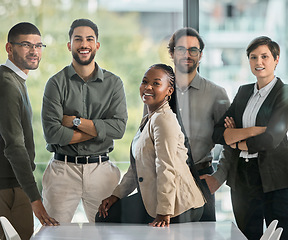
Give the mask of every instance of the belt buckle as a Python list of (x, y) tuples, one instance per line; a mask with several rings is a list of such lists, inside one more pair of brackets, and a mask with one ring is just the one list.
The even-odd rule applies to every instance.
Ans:
[(86, 164), (90, 163), (89, 162), (89, 160), (90, 156), (75, 156), (75, 164), (79, 165), (78, 164), (78, 158), (86, 158)]
[(78, 164), (78, 158), (82, 157), (80, 156), (75, 156), (75, 164), (79, 165)]
[(98, 159), (99, 157), (99, 164), (103, 163), (102, 162), (101, 157), (103, 156), (99, 155)]

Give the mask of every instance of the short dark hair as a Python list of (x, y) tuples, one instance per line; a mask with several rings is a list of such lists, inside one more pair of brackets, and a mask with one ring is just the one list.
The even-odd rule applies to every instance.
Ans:
[(249, 58), (250, 53), (258, 47), (264, 45), (266, 45), (269, 49), (275, 61), (278, 55), (279, 57), (280, 53), (280, 48), (278, 44), (274, 41), (272, 41), (269, 37), (265, 36), (261, 36), (252, 40), (249, 44), (246, 50), (247, 57)]
[(90, 20), (88, 19), (76, 19), (76, 21), (75, 19), (71, 25), (69, 32), (69, 37), (70, 41), (75, 28), (82, 26), (87, 26), (91, 28), (95, 33), (97, 40), (98, 38), (98, 29), (97, 25)]
[(20, 35), (24, 35), (33, 34), (41, 36), (41, 34), (39, 30), (36, 26), (31, 23), (27, 22), (20, 22), (12, 27), (8, 33), (7, 41), (9, 42), (13, 42), (17, 41), (17, 37)]
[(174, 53), (174, 49), (178, 40), (182, 37), (185, 36), (192, 36), (197, 38), (199, 42), (200, 48), (200, 49), (202, 52), (205, 46), (204, 42), (197, 31), (193, 28), (189, 27), (185, 27), (178, 30), (172, 35), (169, 41), (168, 48), (169, 49), (169, 53), (172, 54)]

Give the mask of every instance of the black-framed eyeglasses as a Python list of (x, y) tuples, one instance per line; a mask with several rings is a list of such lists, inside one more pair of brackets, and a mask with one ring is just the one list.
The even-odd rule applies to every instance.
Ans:
[(199, 49), (196, 47), (192, 47), (188, 49), (182, 46), (178, 46), (174, 48), (176, 54), (179, 55), (185, 55), (186, 51), (188, 51), (190, 56), (194, 57), (198, 56), (199, 53), (201, 53), (201, 49)]
[(33, 50), (34, 46), (37, 50), (41, 50), (45, 48), (47, 46), (41, 43), (35, 44), (33, 44), (29, 42), (20, 42), (22, 43), (16, 42), (9, 42), (12, 44), (21, 46), (27, 49), (31, 49), (32, 48)]

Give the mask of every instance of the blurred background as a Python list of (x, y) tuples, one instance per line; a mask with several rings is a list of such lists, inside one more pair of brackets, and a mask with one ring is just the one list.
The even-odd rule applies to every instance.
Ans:
[[(161, 62), (173, 65), (167, 50), (167, 46), (170, 36), (179, 28), (183, 27), (183, 0), (38, 0), (0, 0), (0, 63), (5, 63), (7, 56), (5, 49), (8, 30), (19, 21), (28, 21), (34, 23), (41, 30), (43, 43), (47, 45), (38, 70), (30, 71), (27, 84), (33, 111), (33, 121), (36, 149), (36, 159), (37, 167), (34, 173), (40, 191), (43, 172), (52, 155), (46, 150), (40, 118), (43, 92), (46, 81), (53, 75), (71, 62), (71, 53), (67, 50), (68, 34), (71, 23), (78, 18), (89, 18), (98, 25), (100, 48), (96, 56), (96, 61), (101, 67), (113, 72), (123, 80), (126, 93), (128, 108), (128, 120), (126, 132), (123, 139), (115, 141), (115, 150), (109, 155), (114, 163), (125, 173), (129, 164), (129, 151), (130, 143), (139, 125), (142, 115), (143, 105), (139, 95), (139, 86), (143, 75), (150, 65)], [(288, 36), (287, 25), (288, 0), (200, 0), (199, 5), (199, 33), (203, 38), (206, 45), (199, 69), (201, 75), (226, 89), (228, 96), (232, 101), (239, 86), (249, 82), (256, 82), (250, 71), (245, 51), (249, 42), (254, 38), (261, 35), (267, 35), (280, 44), (281, 49), (280, 62), (277, 67), (276, 73), (284, 82), (288, 82), (287, 76)], [(217, 221), (230, 220), (234, 221), (231, 206), (229, 188), (224, 184), (216, 194)], [(86, 222), (81, 204), (73, 221)], [(213, 164), (217, 164), (217, 150)]]

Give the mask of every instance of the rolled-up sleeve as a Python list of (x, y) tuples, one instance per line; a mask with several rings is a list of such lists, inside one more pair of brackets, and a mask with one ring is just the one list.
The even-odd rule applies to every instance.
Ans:
[(55, 78), (50, 78), (46, 84), (43, 98), (42, 111), (42, 122), (45, 139), (48, 144), (58, 144), (62, 146), (68, 145), (71, 140), (73, 136), (73, 129), (67, 128), (62, 125), (63, 113), (62, 101), (59, 86)]
[(95, 119), (93, 120), (98, 136), (95, 138), (99, 141), (104, 141), (106, 137), (113, 139), (121, 139), (123, 136), (125, 131), (127, 119), (127, 113), (126, 100), (124, 88), (123, 84), (120, 78), (116, 78), (114, 83), (112, 87), (113, 87), (112, 98), (109, 104), (110, 105), (107, 111), (105, 119)]
[[(48, 151), (69, 155), (94, 155), (112, 152), (114, 145), (113, 140), (122, 138), (125, 131), (127, 119), (127, 115), (126, 101), (123, 83), (119, 77), (112, 73), (101, 68), (97, 65), (98, 70), (96, 75), (92, 79), (85, 81), (76, 73), (72, 65), (69, 65), (49, 79), (46, 85), (43, 98), (42, 115), (43, 128)], [(69, 144), (71, 141), (74, 133), (73, 129), (62, 125), (63, 115), (75, 116), (91, 120), (93, 123), (98, 135), (89, 140), (73, 144)]]

